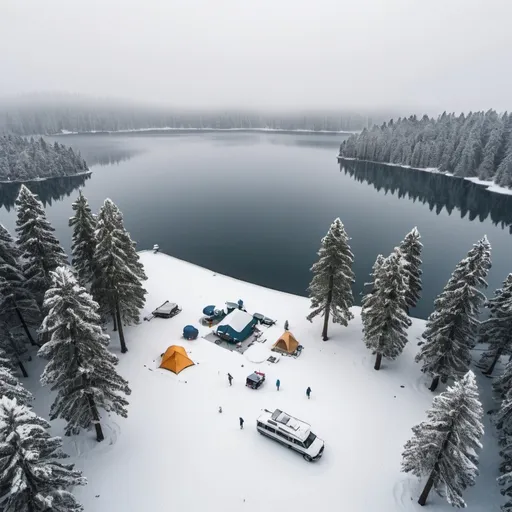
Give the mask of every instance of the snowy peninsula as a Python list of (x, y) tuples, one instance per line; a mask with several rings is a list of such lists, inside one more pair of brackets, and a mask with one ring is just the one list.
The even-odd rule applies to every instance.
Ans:
[[(425, 419), (425, 411), (431, 407), (433, 395), (428, 389), (429, 380), (413, 360), (419, 349), (416, 341), (425, 328), (425, 321), (413, 319), (404, 353), (395, 361), (384, 361), (380, 372), (373, 369), (374, 357), (363, 342), (360, 308), (351, 308), (355, 318), (347, 326), (331, 325), (329, 342), (321, 341), (321, 317), (308, 323), (309, 300), (229, 278), (163, 254), (144, 251), (138, 253), (148, 278), (144, 285), (148, 292), (143, 318), (167, 300), (178, 303), (183, 312), (171, 319), (156, 318), (124, 329), (129, 352), (121, 356), (115, 332), (109, 348), (119, 356), (118, 372), (129, 381), (132, 389), (127, 419), (112, 416), (104, 425), (106, 441), (98, 444), (90, 431), (64, 440), (64, 449), (87, 477), (88, 485), (73, 490), (86, 511), (103, 512), (126, 510), (157, 512), (171, 509), (186, 511), (207, 510), (229, 512), (344, 510), (350, 512), (423, 510), (416, 502), (424, 482), (401, 472), (401, 455), (405, 443), (411, 436), (411, 428)], [(213, 329), (199, 323), (204, 306), (242, 299), (249, 313), (258, 312), (278, 321), (275, 326), (263, 328), (262, 338), (242, 354), (204, 339)], [(324, 455), (318, 462), (308, 463), (300, 455), (258, 434), (255, 421), (263, 408), (279, 408), (311, 424), (313, 431), (326, 442)], [(496, 481), (498, 451), (487, 416), (480, 463), (481, 473), (474, 486), (465, 492), (469, 512), (495, 510), (502, 501)], [(282, 356), (277, 363), (266, 362), (272, 345), (282, 334), (284, 322), (288, 320), (290, 330), (304, 348), (299, 358)], [(171, 345), (182, 345), (195, 364), (176, 375), (159, 367), (161, 354)], [(37, 381), (45, 362), (34, 357), (27, 386), (35, 395), (34, 412), (46, 415), (51, 399)], [(266, 383), (255, 391), (245, 386), (246, 377), (255, 370), (266, 373)], [(430, 511), (447, 512), (453, 508), (432, 492), (427, 506)], [(493, 406), (487, 379), (479, 388), (485, 411)], [(183, 327), (190, 323), (199, 329), (199, 337), (189, 342), (182, 337)], [(55, 435), (62, 435), (63, 420), (52, 422)], [(239, 416), (245, 419), (245, 429), (239, 429)], [(312, 391), (310, 401), (304, 393), (309, 386)], [(233, 386), (229, 386), (227, 374), (233, 375)], [(275, 380), (279, 379), (281, 387), (276, 391)]]

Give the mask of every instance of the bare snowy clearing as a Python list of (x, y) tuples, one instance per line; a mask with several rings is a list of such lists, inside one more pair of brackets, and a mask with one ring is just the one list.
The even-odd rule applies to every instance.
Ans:
[[(119, 373), (128, 380), (132, 389), (128, 419), (117, 418), (105, 427), (106, 441), (97, 444), (92, 433), (64, 439), (64, 447), (88, 479), (89, 485), (74, 490), (88, 512), (132, 511), (163, 512), (171, 509), (185, 512), (203, 510), (228, 512), (342, 510), (349, 512), (423, 510), (416, 502), (424, 483), (400, 472), (402, 445), (411, 437), (411, 427), (424, 420), (433, 398), (418, 365), (413, 362), (424, 321), (415, 319), (409, 331), (409, 342), (400, 358), (394, 362), (384, 361), (381, 372), (373, 371), (374, 358), (362, 341), (360, 308), (353, 308), (355, 318), (348, 327), (330, 326), (330, 341), (321, 341), (321, 318), (311, 324), (305, 318), (309, 311), (309, 300), (228, 278), (160, 253), (141, 252), (141, 259), (149, 279), (145, 284), (148, 293), (144, 317), (165, 300), (177, 302), (184, 311), (170, 320), (157, 318), (125, 329), (129, 353), (120, 355)], [(201, 337), (212, 331), (198, 322), (203, 306), (241, 299), (250, 313), (257, 311), (277, 319), (278, 324), (264, 332), (265, 343), (256, 343), (243, 354), (229, 351), (201, 338), (189, 342), (182, 338), (182, 328), (189, 323), (198, 327)], [(308, 463), (299, 455), (257, 433), (254, 423), (262, 408), (279, 408), (311, 424), (314, 432), (325, 441), (325, 453), (318, 462)], [(502, 501), (495, 480), (498, 468), (498, 453), (486, 415), (486, 432), (477, 485), (465, 494), (469, 512), (497, 510)], [(271, 346), (281, 333), (285, 320), (304, 350), (298, 359), (282, 356), (277, 364), (265, 362)], [(196, 364), (178, 375), (159, 369), (160, 355), (172, 344), (182, 345)], [(37, 359), (30, 366), (36, 413), (47, 417), (51, 400), (47, 390), (36, 383), (45, 362)], [(256, 369), (265, 372), (268, 379), (258, 391), (245, 387), (245, 378)], [(431, 492), (428, 510), (447, 511), (453, 509)], [(494, 406), (480, 386), (485, 412)], [(62, 435), (63, 423), (55, 420), (52, 433)], [(114, 332), (110, 349), (119, 354), (119, 343)], [(488, 393), (489, 381), (481, 377), (480, 382)], [(240, 431), (238, 417), (245, 418), (245, 428)], [(234, 376), (233, 387), (228, 385), (227, 372)], [(311, 401), (306, 399), (305, 389), (312, 387)], [(276, 392), (275, 379), (281, 379), (281, 391)]]

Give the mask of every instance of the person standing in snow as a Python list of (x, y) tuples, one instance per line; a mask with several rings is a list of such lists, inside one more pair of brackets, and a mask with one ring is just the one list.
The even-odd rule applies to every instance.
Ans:
[(307, 398), (310, 399), (311, 391), (311, 387), (310, 389), (309, 385), (306, 391)]
[(219, 406), (218, 412), (220, 413), (224, 412), (222, 410), (222, 408), (223, 407)]
[(278, 392), (280, 388), (280, 381), (278, 378), (276, 381), (276, 386)]
[(243, 429), (244, 420), (241, 416), (239, 419), (240, 427), (240, 429)]
[(227, 375), (230, 387), (231, 385), (232, 387), (232, 382), (233, 378), (229, 372)]

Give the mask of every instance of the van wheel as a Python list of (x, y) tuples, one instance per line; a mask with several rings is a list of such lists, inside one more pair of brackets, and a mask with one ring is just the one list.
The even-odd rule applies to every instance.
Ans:
[(308, 455), (306, 454), (303, 456), (306, 461), (311, 462), (314, 460)]

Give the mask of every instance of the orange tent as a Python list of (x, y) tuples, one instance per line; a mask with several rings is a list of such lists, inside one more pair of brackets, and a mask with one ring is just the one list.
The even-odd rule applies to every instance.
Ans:
[(273, 344), (272, 350), (278, 351), (286, 353), (291, 354), (295, 353), (299, 344), (297, 340), (296, 340), (291, 332), (285, 331), (282, 336), (278, 339), (274, 345)]
[(162, 357), (162, 361), (160, 367), (168, 370), (174, 372), (172, 373), (178, 374), (184, 369), (190, 366), (194, 365), (194, 363), (188, 356), (185, 349), (181, 346), (172, 345), (168, 348)]

